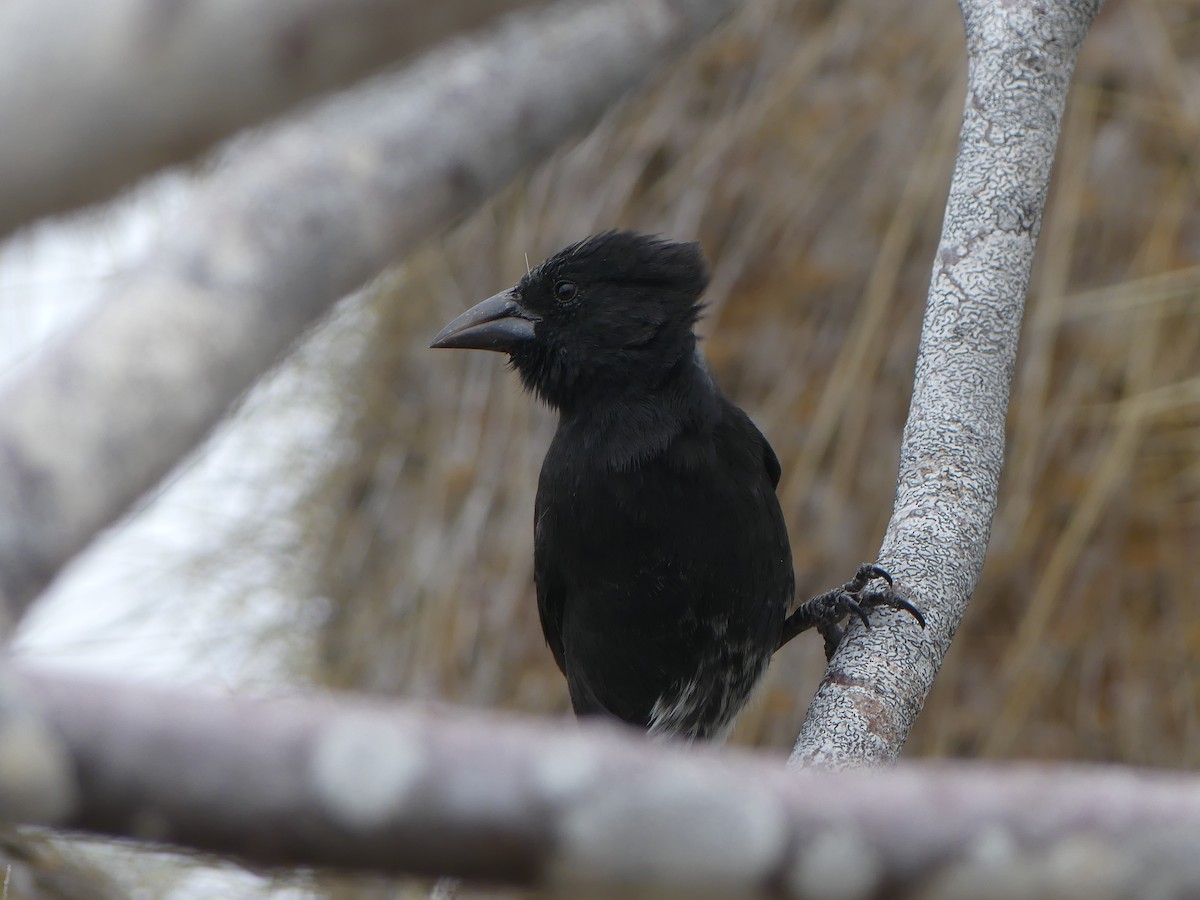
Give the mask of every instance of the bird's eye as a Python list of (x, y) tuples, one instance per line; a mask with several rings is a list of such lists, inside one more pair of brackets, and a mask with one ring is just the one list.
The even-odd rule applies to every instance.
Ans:
[(561, 303), (565, 303), (574, 299), (577, 294), (578, 289), (576, 283), (569, 281), (559, 281), (554, 288), (554, 294), (557, 300)]

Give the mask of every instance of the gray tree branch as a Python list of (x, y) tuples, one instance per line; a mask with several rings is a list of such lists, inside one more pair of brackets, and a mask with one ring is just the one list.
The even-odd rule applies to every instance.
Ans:
[(37, 704), (50, 729), (20, 742), (33, 761), (18, 765), (5, 720), (0, 725), (0, 817), (14, 818), (8, 800), (43, 758), (66, 758), (70, 765), (53, 767), (71, 802), (38, 818), (42, 823), (232, 854), (262, 865), (329, 865), (392, 873), (445, 874), (514, 885), (546, 887), (565, 896), (657, 896), (870, 897), (1053, 896), (1191, 896), (1200, 890), (1200, 782), (1194, 777), (1086, 767), (908, 766), (871, 773), (788, 771), (773, 759), (658, 744), (612, 727), (539, 723), (435, 709), (414, 709), (353, 698), (247, 700), (141, 688), (26, 668), (10, 674), (16, 692)]
[(917, 362), (914, 390), (902, 444), (895, 507), (878, 559), (898, 578), (899, 590), (923, 608), (929, 625), (923, 633), (903, 614), (879, 612), (872, 630), (855, 625), (831, 662), (796, 743), (791, 762), (836, 767), (893, 760), (898, 755), (953, 638), (982, 569), (995, 510), (1005, 442), (1005, 421), (1023, 308), (1065, 101), (1076, 58), (1102, 0), (960, 0), (967, 35), (968, 83), (958, 154), (932, 277)]
[(709, 29), (732, 7), (732, 0), (605, 0), (557, 6), (536, 16), (514, 17), (490, 37), (441, 50), (399, 77), (384, 78), (281, 127), (214, 176), (197, 203), (79, 330), (43, 356), (24, 377), (0, 387), (0, 601), (9, 628), (62, 565), (193, 448), (232, 402), (336, 299), (353, 290), (587, 124), (672, 55)]
[(281, 111), (309, 95), (340, 86), (530, 0), (452, 0), (431, 4), (414, 0), (259, 0), (249, 3), (209, 0), (167, 4), (155, 0), (9, 0), (0, 5), (0, 122), (10, 123), (0, 144), (0, 236), (33, 219), (101, 199), (132, 180), (163, 165), (184, 161), (232, 132)]

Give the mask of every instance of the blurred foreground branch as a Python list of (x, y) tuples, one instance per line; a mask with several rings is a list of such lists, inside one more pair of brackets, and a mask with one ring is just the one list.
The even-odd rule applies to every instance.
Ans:
[(99, 200), (144, 173), (190, 158), (234, 131), (283, 110), (313, 93), (338, 87), (530, 0), (450, 0), (431, 5), (417, 0), (258, 0), (251, 4), (220, 0), (167, 4), (154, 0), (10, 0), (0, 5), (0, 122), (10, 123), (0, 147), (0, 236), (36, 218)]
[(51, 834), (35, 835), (24, 829), (5, 826), (0, 829), (0, 878), (7, 887), (7, 893), (0, 889), (3, 900), (130, 900), (126, 888), (84, 855), (55, 840)]
[(878, 558), (898, 579), (901, 590), (924, 610), (929, 626), (924, 634), (906, 625), (852, 629), (830, 664), (796, 743), (792, 764), (815, 763), (833, 767), (891, 760), (898, 755), (953, 638), (982, 569), (996, 505), (998, 483), (1004, 457), (1005, 422), (1024, 303), (1065, 102), (1076, 58), (1102, 0), (994, 3), (989, 0), (960, 0), (967, 33), (968, 83), (958, 154), (932, 277), (917, 364), (913, 396), (902, 445), (895, 508)]
[(43, 823), (236, 855), (260, 864), (330, 865), (395, 873), (448, 874), (515, 885), (542, 886), (573, 896), (584, 890), (620, 896), (637, 885), (642, 896), (894, 897), (919, 888), (924, 896), (1186, 896), (1200, 891), (1200, 781), (1193, 777), (1078, 767), (908, 766), (872, 773), (788, 772), (773, 759), (658, 744), (608, 726), (542, 723), (369, 702), (365, 699), (249, 700), (143, 688), (24, 668), (10, 676), (18, 693), (36, 702), (52, 731), (14, 748), (8, 726), (0, 728), (0, 817), (13, 818), (8, 798), (26, 789), (21, 754), (65, 755), (71, 764), (57, 771), (73, 783), (57, 793), (74, 799)]
[(24, 377), (0, 389), (0, 600), (9, 628), (63, 565), (198, 443), (230, 404), (330, 305), (496, 190), (523, 168), (596, 119), (615, 100), (714, 24), (733, 4), (728, 0), (605, 0), (559, 6), (536, 16), (513, 17), (493, 36), (438, 52), (404, 75), (377, 81), (277, 130), (215, 175), (191, 210), (76, 333), (43, 356)]

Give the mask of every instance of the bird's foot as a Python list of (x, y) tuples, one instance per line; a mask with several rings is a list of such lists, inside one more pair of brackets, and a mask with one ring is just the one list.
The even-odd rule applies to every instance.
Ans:
[[(919, 608), (895, 592), (893, 579), (887, 571), (878, 565), (864, 563), (859, 567), (854, 578), (840, 587), (812, 598), (799, 606), (785, 622), (779, 647), (801, 632), (815, 627), (823, 637), (827, 660), (831, 658), (839, 645), (844, 633), (841, 623), (848, 615), (855, 615), (870, 629), (869, 611), (880, 606), (904, 610), (911, 614), (924, 629), (926, 622)], [(882, 579), (887, 586), (879, 590), (867, 590), (874, 579)]]
[[(866, 627), (870, 627), (867, 611), (879, 605), (908, 611), (924, 629), (926, 624), (923, 614), (915, 605), (895, 592), (893, 579), (888, 571), (877, 565), (863, 563), (859, 568), (854, 578), (832, 594), (837, 593), (836, 603), (844, 604), (844, 609), (839, 609), (839, 618), (851, 613), (858, 616)], [(867, 591), (870, 582), (876, 578), (881, 579), (888, 585), (884, 590)]]

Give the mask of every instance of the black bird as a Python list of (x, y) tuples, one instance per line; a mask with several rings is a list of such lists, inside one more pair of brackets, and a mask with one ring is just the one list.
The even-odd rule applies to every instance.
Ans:
[[(840, 619), (881, 604), (904, 608), (924, 624), (920, 611), (890, 591), (891, 579), (883, 569), (865, 564), (851, 582), (803, 604), (789, 617), (795, 582), (786, 525), (775, 494), (781, 467), (769, 443), (744, 412), (722, 395), (698, 350), (694, 330), (709, 274), (698, 243), (677, 243), (631, 232), (610, 231), (569, 246), (531, 271), (514, 287), (483, 301), (447, 325), (433, 340), (434, 348), (472, 348), (505, 352), (526, 386), (559, 411), (559, 425), (542, 467), (535, 504), (535, 584), (543, 630), (579, 715), (605, 714), (654, 732), (700, 739), (724, 734), (748, 698), (776, 649), (807, 628), (818, 627), (831, 655), (841, 637)], [(875, 576), (887, 580), (888, 590), (865, 590)]]

